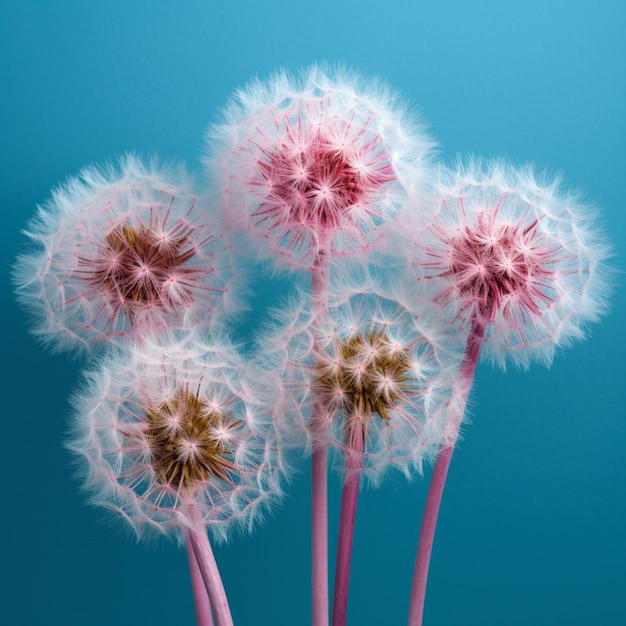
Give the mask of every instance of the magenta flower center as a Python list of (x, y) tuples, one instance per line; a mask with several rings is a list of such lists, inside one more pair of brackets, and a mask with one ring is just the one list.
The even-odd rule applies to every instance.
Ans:
[(466, 225), (457, 235), (448, 240), (448, 269), (439, 275), (453, 278), (455, 286), (465, 302), (471, 304), (475, 312), (487, 321), (492, 321), (497, 311), (509, 314), (509, 305), (514, 302), (529, 312), (538, 315), (540, 301), (549, 302), (553, 300), (548, 293), (554, 273), (549, 266), (555, 262), (554, 255), (555, 249), (542, 242), (537, 232), (538, 219), (525, 226), (520, 223), (511, 224), (498, 220), (498, 208), (484, 210), (479, 214), (476, 225), (472, 227)]
[(252, 215), (262, 222), (269, 219), (271, 229), (286, 222), (313, 229), (319, 239), (323, 239), (341, 227), (346, 220), (351, 220), (351, 213), (356, 204), (371, 202), (371, 196), (377, 193), (381, 185), (394, 179), (394, 174), (388, 156), (380, 147), (369, 144), (360, 149), (352, 145), (336, 147), (318, 131), (302, 145), (298, 145), (296, 140), (289, 131), (288, 138), (277, 150), (265, 152), (265, 159), (258, 163), (265, 190), (265, 198), (258, 211)]

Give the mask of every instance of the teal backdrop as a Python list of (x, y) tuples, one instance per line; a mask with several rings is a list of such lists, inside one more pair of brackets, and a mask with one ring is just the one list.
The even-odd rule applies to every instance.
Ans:
[[(480, 364), (472, 397), (471, 421), (454, 456), (440, 514), (427, 597), (424, 626), (616, 626), (626, 624), (626, 335), (625, 330), (626, 176), (626, 3), (617, 0), (435, 1), (317, 0), (313, 2), (179, 0), (0, 0), (0, 162), (2, 343), (0, 473), (3, 491), (0, 508), (1, 547), (0, 622), (9, 626), (165, 626), (195, 623), (185, 551), (168, 542), (138, 543), (120, 525), (103, 524), (101, 513), (83, 503), (64, 443), (71, 394), (82, 366), (66, 356), (49, 356), (28, 334), (28, 317), (15, 303), (8, 270), (26, 240), (20, 231), (53, 187), (84, 166), (128, 151), (184, 159), (192, 170), (199, 168), (204, 132), (234, 89), (256, 75), (263, 77), (279, 67), (295, 70), (317, 61), (339, 62), (385, 79), (418, 110), (441, 148), (440, 158), (451, 162), (458, 153), (506, 158), (563, 175), (567, 185), (580, 187), (587, 201), (597, 206), (614, 248), (616, 275), (611, 314), (594, 326), (585, 342), (558, 355), (550, 370), (536, 364), (527, 372), (501, 372)], [(256, 532), (215, 550), (237, 626), (307, 625), (310, 621), (309, 470), (304, 462), (285, 502)], [(391, 626), (405, 624), (414, 554), (428, 476), (408, 484), (399, 478), (362, 493), (358, 509), (348, 621), (353, 626)], [(252, 310), (237, 330), (249, 335), (287, 286), (278, 281), (259, 284)], [(339, 479), (331, 478), (331, 546), (334, 550), (340, 491)]]

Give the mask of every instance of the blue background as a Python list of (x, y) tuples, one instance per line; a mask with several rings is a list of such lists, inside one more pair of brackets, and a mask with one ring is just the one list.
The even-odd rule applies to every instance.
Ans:
[[(35, 344), (11, 292), (8, 267), (25, 240), (19, 231), (53, 186), (84, 166), (129, 150), (183, 159), (196, 169), (206, 127), (234, 89), (256, 74), (263, 77), (281, 65), (294, 70), (319, 60), (339, 61), (385, 79), (419, 109), (449, 161), (457, 152), (506, 157), (564, 173), (569, 184), (580, 185), (589, 201), (600, 207), (617, 255), (613, 263), (624, 272), (625, 234), (626, 132), (625, 128), (626, 4), (622, 1), (392, 1), (242, 2), (111, 0), (105, 2), (1, 0), (0, 11), (0, 131), (2, 344), (0, 474), (2, 480), (0, 622), (11, 625), (192, 625), (194, 616), (184, 551), (167, 542), (144, 545), (100, 522), (101, 514), (83, 504), (63, 442), (69, 408), (67, 399), (80, 369), (65, 356), (51, 357)], [(613, 298), (613, 313), (592, 329), (590, 340), (560, 355), (550, 370), (534, 365), (529, 372), (500, 372), (480, 365), (473, 395), (473, 419), (454, 457), (442, 507), (433, 555), (425, 616), (425, 625), (614, 625), (626, 623), (626, 394), (625, 289), (621, 273)], [(309, 621), (309, 472), (303, 467), (283, 508), (261, 529), (216, 551), (237, 625), (306, 625)], [(361, 494), (357, 520), (349, 610), (350, 625), (405, 624), (413, 560), (427, 480), (407, 485), (399, 480)], [(243, 333), (250, 331), (282, 287), (275, 282), (259, 293)], [(331, 529), (336, 527), (340, 484), (335, 477), (331, 494)]]

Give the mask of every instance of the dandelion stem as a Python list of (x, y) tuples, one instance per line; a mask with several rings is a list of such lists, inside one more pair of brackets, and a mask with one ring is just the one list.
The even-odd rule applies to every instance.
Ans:
[(467, 400), (472, 384), (481, 346), (486, 330), (486, 325), (483, 320), (474, 319), (461, 366), (458, 382), (453, 390), (453, 406), (456, 413), (452, 415), (453, 423), (453, 434), (450, 444), (440, 450), (434, 467), (423, 516), (414, 570), (409, 611), (408, 626), (421, 626), (422, 622), (429, 565), (440, 505), (448, 471), (459, 430), (463, 417)]
[(328, 626), (328, 534), (327, 511), (327, 446), (319, 446), (313, 450), (312, 455), (312, 626)]
[(212, 626), (214, 625), (209, 598), (195, 554), (189, 536), (188, 532), (186, 544), (191, 580), (197, 624), (197, 626)]
[(409, 626), (421, 626), (422, 623), (427, 579), (430, 559), (439, 509), (447, 475), (454, 447), (450, 446), (442, 449), (437, 458), (433, 472), (423, 516), (414, 571), (408, 622)]
[(201, 575), (213, 609), (215, 620), (217, 626), (233, 626), (233, 622), (224, 588), (208, 537), (204, 529), (194, 528), (187, 533), (200, 570)]
[[(324, 441), (314, 446), (312, 454), (312, 510), (311, 514), (312, 584), (312, 626), (327, 626), (329, 601), (328, 590), (328, 510), (327, 487), (327, 445)], [(320, 251), (319, 255), (312, 271), (312, 294), (316, 315), (324, 314), (327, 307), (329, 274), (328, 257), (325, 251)], [(314, 402), (313, 429), (323, 431), (321, 409), (319, 403)]]
[(362, 426), (358, 423), (357, 428), (353, 428), (346, 453), (345, 468), (345, 480), (343, 488), (338, 541), (333, 601), (332, 626), (345, 626), (346, 621), (351, 557), (357, 503), (361, 472), (364, 434)]

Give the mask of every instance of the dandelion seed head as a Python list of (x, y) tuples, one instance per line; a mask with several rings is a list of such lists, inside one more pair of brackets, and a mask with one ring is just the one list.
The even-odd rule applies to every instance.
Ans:
[(364, 434), (363, 475), (376, 486), (389, 469), (395, 468), (408, 477), (421, 471), (424, 464), (431, 461), (444, 441), (444, 427), (447, 408), (463, 349), (462, 341), (449, 340), (438, 328), (443, 322), (428, 315), (429, 303), (420, 301), (419, 290), (408, 271), (396, 281), (376, 281), (361, 266), (348, 274), (344, 263), (332, 265), (327, 307), (322, 315), (305, 295), (298, 296), (279, 315), (279, 320), (259, 340), (260, 350), (281, 374), (291, 400), (285, 417), (307, 436), (310, 446), (329, 446), (333, 465), (340, 472), (344, 471), (345, 455), (349, 453), (350, 434), (360, 428)]
[(609, 269), (606, 263), (608, 249), (594, 221), (593, 211), (580, 204), (574, 195), (562, 192), (556, 182), (540, 185), (530, 169), (518, 170), (502, 163), (472, 164), (441, 174), (432, 222), (415, 236), (416, 269), (423, 288), (432, 290), (432, 299), (442, 310), (443, 318), (466, 333), (472, 323), (479, 323), (487, 328), (481, 353), (503, 367), (508, 360), (525, 368), (535, 358), (549, 365), (556, 349), (582, 337), (587, 326), (607, 310)]
[(216, 217), (195, 194), (192, 182), (182, 169), (164, 168), (153, 162), (147, 165), (130, 155), (120, 159), (119, 169), (109, 165), (104, 168), (89, 167), (57, 189), (32, 222), (27, 233), (33, 245), (31, 251), (19, 257), (13, 271), (19, 299), (35, 316), (34, 334), (53, 349), (89, 352), (143, 332), (186, 327), (196, 324), (208, 314), (215, 316), (231, 311), (232, 294), (229, 287), (233, 277), (230, 253), (216, 225)]
[[(225, 539), (234, 529), (248, 529), (280, 498), (290, 465), (281, 446), (275, 425), (282, 409), (270, 401), (280, 385), (276, 377), (244, 362), (233, 345), (225, 339), (223, 328), (201, 331), (180, 331), (147, 335), (144, 340), (110, 352), (100, 366), (87, 371), (82, 389), (74, 398), (75, 409), (72, 434), (67, 446), (75, 453), (85, 489), (93, 504), (121, 512), (140, 536), (154, 532), (183, 539), (186, 528), (195, 526), (198, 519), (211, 530), (217, 540)], [(246, 395), (251, 388), (256, 398), (251, 402)]]

